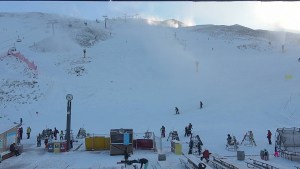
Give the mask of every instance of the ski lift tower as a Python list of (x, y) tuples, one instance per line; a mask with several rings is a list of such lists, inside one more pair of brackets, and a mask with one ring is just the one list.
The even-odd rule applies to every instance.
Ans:
[(107, 16), (106, 15), (102, 16), (104, 17), (105, 25), (105, 30), (107, 27), (106, 23), (107, 21)]
[(65, 138), (67, 141), (67, 151), (69, 150), (71, 146), (70, 143), (71, 143), (70, 136), (71, 120), (71, 101), (73, 98), (72, 94), (67, 94), (66, 97), (67, 101), (68, 99), (67, 106), (67, 119), (66, 134), (66, 138)]

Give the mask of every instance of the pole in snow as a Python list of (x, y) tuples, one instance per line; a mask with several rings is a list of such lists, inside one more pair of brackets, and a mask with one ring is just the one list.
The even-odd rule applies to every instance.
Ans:
[(66, 97), (67, 101), (68, 99), (67, 106), (67, 119), (66, 134), (66, 138), (65, 138), (67, 141), (67, 152), (70, 149), (71, 145), (70, 146), (71, 140), (70, 132), (71, 124), (71, 101), (73, 98), (72, 94), (67, 94)]

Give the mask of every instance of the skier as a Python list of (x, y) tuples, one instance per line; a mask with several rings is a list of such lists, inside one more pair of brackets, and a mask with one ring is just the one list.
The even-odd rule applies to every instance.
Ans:
[(205, 150), (202, 154), (203, 154), (201, 158), (200, 158), (202, 162), (203, 158), (204, 158), (208, 164), (209, 160), (209, 157), (211, 153), (206, 149)]
[(176, 106), (175, 108), (175, 113), (178, 114), (179, 114), (179, 110)]
[(163, 125), (160, 130), (161, 130), (161, 138), (164, 138), (165, 136), (165, 127)]
[(30, 138), (31, 129), (28, 125), (27, 130), (27, 139), (31, 139)]
[(272, 144), (271, 139), (272, 134), (270, 130), (268, 130), (267, 136), (269, 144), (270, 146)]
[(200, 101), (200, 109), (204, 108), (203, 107), (203, 103), (204, 102)]

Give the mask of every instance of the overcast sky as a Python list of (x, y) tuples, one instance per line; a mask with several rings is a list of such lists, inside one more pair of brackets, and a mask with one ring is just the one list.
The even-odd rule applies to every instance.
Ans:
[(87, 1), (83, 2), (77, 1), (16, 1), (12, 2), (8, 1), (0, 1), (0, 12), (40, 12), (55, 13), (77, 17), (88, 19), (103, 19), (103, 15), (107, 15), (109, 17), (120, 17), (137, 15), (143, 18), (162, 20), (169, 19), (177, 19), (189, 25), (216, 24), (217, 25), (229, 25), (238, 24), (255, 29), (263, 29), (276, 30), (287, 29), (300, 32), (300, 2), (269, 2), (251, 1), (245, 2), (241, 1), (235, 2), (197, 2), (187, 1), (189, 2), (177, 1), (150, 2), (142, 1), (113, 2), (95, 1)]

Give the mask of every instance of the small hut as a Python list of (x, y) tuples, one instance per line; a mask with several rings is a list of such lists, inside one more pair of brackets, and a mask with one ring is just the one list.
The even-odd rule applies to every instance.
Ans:
[(126, 148), (128, 153), (133, 153), (133, 129), (124, 129), (120, 128), (122, 129), (111, 129), (110, 134), (110, 155), (123, 155)]

